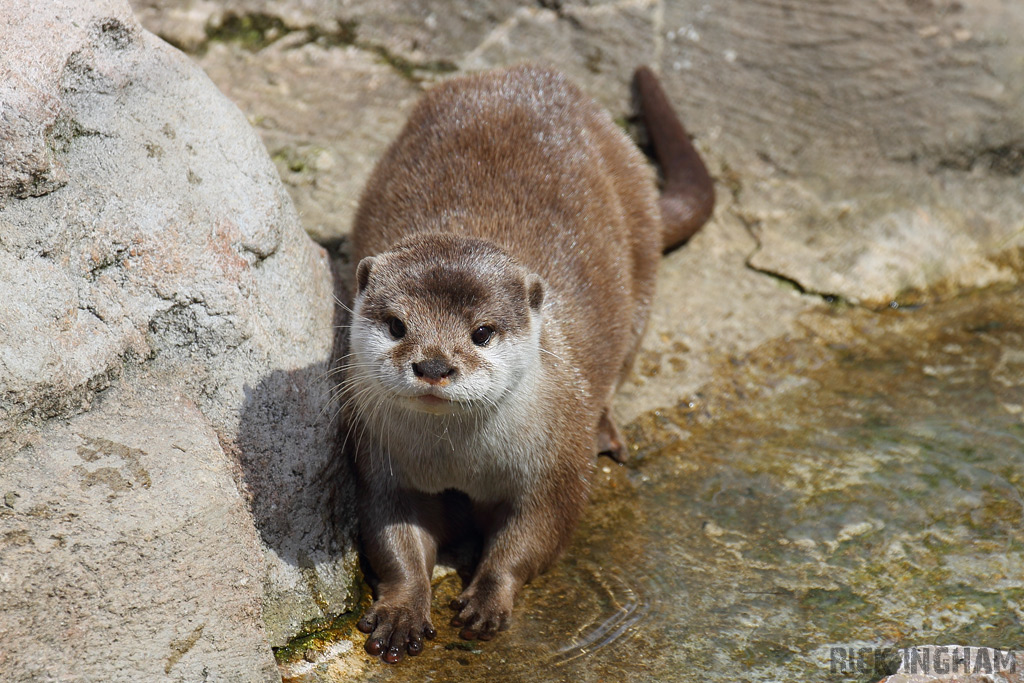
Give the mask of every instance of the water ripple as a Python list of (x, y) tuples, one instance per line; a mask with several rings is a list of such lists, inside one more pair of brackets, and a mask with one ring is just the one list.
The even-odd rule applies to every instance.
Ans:
[(601, 592), (612, 609), (612, 613), (598, 621), (589, 623), (579, 628), (577, 636), (556, 651), (551, 659), (552, 664), (559, 665), (590, 655), (619, 641), (633, 638), (639, 630), (639, 625), (651, 615), (652, 603), (640, 586), (634, 585), (617, 569), (609, 570), (596, 567), (585, 568), (589, 574), (595, 590)]

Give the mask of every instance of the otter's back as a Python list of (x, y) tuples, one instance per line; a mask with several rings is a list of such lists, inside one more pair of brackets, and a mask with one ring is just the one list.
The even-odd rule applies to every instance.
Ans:
[(356, 259), (386, 251), (395, 243), (417, 232), (452, 232), (491, 239), (546, 280), (550, 303), (588, 378), (610, 376), (596, 382), (595, 391), (610, 387), (641, 334), (651, 298), (662, 238), (653, 175), (635, 146), (600, 107), (560, 73), (538, 67), (524, 66), (451, 80), (434, 88), (421, 99), (402, 132), (377, 166), (363, 195), (352, 232)]

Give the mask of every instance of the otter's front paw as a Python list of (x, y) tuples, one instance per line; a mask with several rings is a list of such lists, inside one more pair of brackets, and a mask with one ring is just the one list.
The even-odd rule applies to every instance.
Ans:
[(374, 656), (381, 656), (384, 661), (391, 663), (399, 661), (404, 651), (413, 656), (420, 654), (423, 648), (423, 639), (433, 639), (436, 633), (430, 622), (429, 609), (418, 609), (388, 604), (378, 600), (366, 612), (357, 624), (357, 628), (364, 633), (370, 634), (365, 645), (365, 651)]
[(513, 590), (498, 588), (481, 590), (471, 587), (457, 598), (452, 600), (449, 606), (458, 613), (451, 621), (452, 625), (461, 628), (460, 637), (467, 639), (491, 640), (499, 630), (506, 630), (513, 605)]

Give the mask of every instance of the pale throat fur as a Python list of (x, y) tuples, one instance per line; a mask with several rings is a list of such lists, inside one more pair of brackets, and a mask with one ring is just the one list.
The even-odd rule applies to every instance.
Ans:
[[(374, 447), (360, 448), (357, 457), (372, 458), (369, 464), (394, 486), (432, 493), (456, 488), (478, 501), (496, 502), (509, 499), (534, 486), (546, 467), (536, 456), (548, 452), (543, 446), (557, 428), (557, 416), (543, 409), (541, 373), (558, 374), (562, 360), (546, 345), (565, 350), (558, 330), (545, 329), (544, 282), (494, 245), (478, 240), (454, 240), (447, 234), (419, 235), (414, 245), (405, 245), (361, 263), (350, 338), (349, 389), (363, 432), (360, 436)], [(442, 364), (427, 383), (418, 368), (431, 362)], [(489, 331), (474, 340), (473, 334), (482, 329)]]

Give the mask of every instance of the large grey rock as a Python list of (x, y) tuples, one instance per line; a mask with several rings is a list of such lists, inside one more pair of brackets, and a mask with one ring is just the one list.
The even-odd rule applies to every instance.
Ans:
[(232, 469), (209, 422), (189, 399), (164, 389), (141, 389), (110, 397), (111, 389), (94, 410), (66, 421), (52, 421), (23, 449), (6, 457), (1, 467), (5, 505), (0, 508), (0, 599), (5, 607), (0, 622), (0, 666), (7, 681), (275, 680), (277, 673), (261, 618), (260, 589), (266, 570), (251, 515), (234, 482)]
[[(210, 621), (194, 643), (221, 643), (194, 651), (211, 670), (245, 672), (225, 677), (237, 681), (268, 671), (269, 643), (283, 643), (304, 620), (343, 610), (348, 603), (354, 555), (344, 523), (346, 498), (337, 498), (343, 528), (332, 530), (323, 475), (335, 442), (328, 372), (334, 348), (333, 278), (326, 254), (307, 238), (263, 145), (240, 113), (186, 57), (139, 27), (126, 3), (114, 0), (92, 3), (0, 0), (0, 380), (0, 490), (13, 502), (0, 520), (4, 604), (22, 605), (22, 610), (0, 610), (0, 631), (17, 632), (57, 606), (69, 615), (60, 632), (35, 627), (4, 643), (4, 657), (19, 664), (18, 673), (112, 681), (129, 666), (90, 655), (88, 668), (70, 656), (31, 667), (32, 648), (89, 630), (91, 645), (117, 639), (128, 662), (193, 641), (180, 618), (187, 604), (202, 604), (205, 615), (223, 604), (226, 617)], [(128, 584), (105, 593), (88, 587), (103, 576), (78, 570), (109, 566), (114, 574), (166, 576), (171, 585), (190, 576), (194, 590), (177, 602), (172, 591), (122, 595)], [(35, 513), (63, 488), (74, 489), (77, 509), (59, 519), (61, 536), (80, 539), (73, 552), (48, 555), (57, 517)], [(232, 584), (227, 595), (217, 562), (226, 552), (251, 581)], [(210, 533), (171, 533), (187, 520), (213, 520)], [(239, 614), (238, 636), (247, 646), (236, 652), (221, 628)], [(111, 442), (110, 453), (81, 456), (98, 438)], [(141, 465), (117, 464), (137, 449)], [(117, 410), (105, 407), (110, 393), (118, 394)], [(50, 592), (53, 604), (27, 599)], [(116, 619), (105, 611), (116, 592)]]

